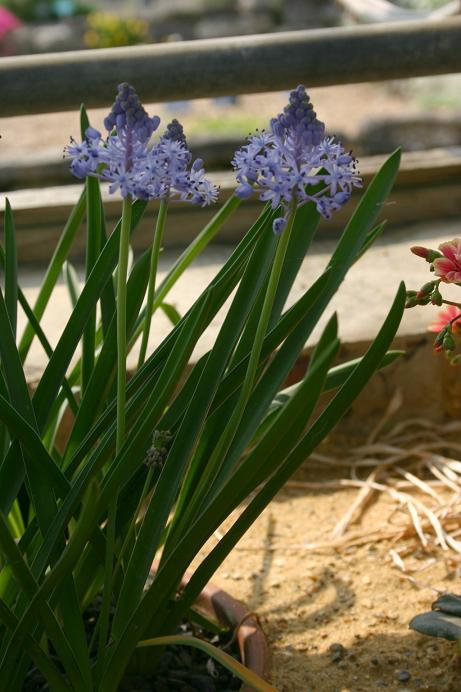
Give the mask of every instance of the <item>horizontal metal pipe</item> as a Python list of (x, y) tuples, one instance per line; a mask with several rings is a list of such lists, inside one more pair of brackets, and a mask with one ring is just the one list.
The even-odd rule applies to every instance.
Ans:
[(72, 110), (82, 101), (89, 107), (106, 106), (112, 102), (116, 84), (127, 81), (133, 84), (144, 101), (167, 101), (288, 89), (302, 82), (309, 87), (461, 72), (461, 17), (441, 21), (407, 22), (378, 25), (290, 32), (128, 47), (2, 58), (0, 62), (0, 112), (2, 116)]

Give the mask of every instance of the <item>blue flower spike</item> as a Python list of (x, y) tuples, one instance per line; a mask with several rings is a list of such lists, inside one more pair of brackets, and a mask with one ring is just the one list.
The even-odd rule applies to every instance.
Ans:
[(116, 100), (103, 123), (109, 135), (104, 139), (100, 132), (91, 127), (86, 130), (84, 143), (79, 144), (72, 141), (65, 151), (71, 160), (70, 170), (78, 179), (92, 176), (110, 184), (108, 192), (113, 193), (118, 190), (123, 198), (130, 196), (136, 199), (163, 199), (175, 197), (181, 200), (202, 206), (214, 203), (218, 196), (218, 188), (206, 179), (203, 162), (199, 159), (192, 163), (192, 156), (187, 146), (182, 125), (175, 119), (167, 126), (166, 131), (153, 146), (149, 145), (152, 135), (159, 128), (160, 120), (159, 116), (149, 117), (133, 87), (127, 83), (119, 84)]
[(277, 234), (282, 233), (287, 224), (290, 207), (293, 201), (298, 208), (312, 201), (321, 215), (328, 220), (333, 212), (341, 208), (350, 198), (353, 188), (363, 186), (356, 168), (356, 161), (334, 137), (325, 137), (325, 125), (318, 119), (304, 86), (300, 85), (290, 93), (289, 102), (284, 111), (270, 122), (270, 131), (259, 132), (249, 137), (248, 143), (235, 153), (232, 163), (239, 183), (236, 193), (242, 199), (249, 197), (254, 192), (258, 193), (260, 201), (269, 201), (274, 211), (280, 204), (284, 214), (273, 222), (273, 231)]

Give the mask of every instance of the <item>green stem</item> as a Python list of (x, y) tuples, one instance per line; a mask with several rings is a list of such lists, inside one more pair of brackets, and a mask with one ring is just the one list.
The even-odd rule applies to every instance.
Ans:
[(123, 205), (117, 280), (117, 419), (116, 454), (120, 451), (125, 435), (125, 413), (126, 391), (126, 311), (127, 274), (129, 253), (129, 245), (131, 222), (131, 197), (126, 197), (123, 201)]
[[(116, 454), (118, 454), (123, 444), (125, 433), (126, 372), (126, 311), (127, 277), (132, 210), (130, 197), (123, 198), (123, 204), (117, 276), (117, 415), (116, 442)], [(104, 581), (103, 602), (100, 617), (98, 655), (96, 677), (103, 672), (104, 654), (109, 626), (110, 605), (113, 581), (113, 561), (115, 548), (118, 493), (116, 493), (109, 504), (106, 533), (106, 547)]]
[[(461, 309), (461, 303), (448, 300), (444, 299), (442, 302), (444, 303), (442, 304), (451, 305), (457, 307)], [(458, 319), (458, 316), (457, 318), (454, 319)]]
[(145, 481), (137, 507), (133, 516), (133, 520), (128, 530), (121, 548), (119, 552), (117, 562), (114, 571), (114, 578), (115, 578), (121, 566), (124, 555), (133, 535), (136, 531), (136, 521), (140, 513), (149, 490), (153, 474), (153, 466), (148, 471)]
[(295, 215), (295, 208), (293, 203), (287, 226), (280, 237), (271, 271), (259, 321), (257, 327), (239, 399), (225, 428), (208, 462), (207, 467), (200, 481), (183, 517), (180, 521), (178, 528), (191, 520), (195, 513), (201, 506), (218, 475), (223, 462), (237, 431), (253, 389), (263, 344), (272, 312), (283, 265), (293, 226)]
[(154, 236), (153, 244), (151, 252), (151, 256), (149, 280), (148, 291), (145, 312), (144, 326), (138, 362), (138, 369), (142, 366), (145, 360), (153, 311), (158, 262), (168, 209), (168, 200), (161, 199)]
[[(100, 239), (101, 209), (99, 191), (99, 182), (93, 178), (87, 178), (86, 182), (87, 218), (86, 260), (85, 267), (85, 280), (87, 280), (93, 268), (97, 261), (100, 251)], [(83, 334), (82, 347), (81, 370), (81, 390), (82, 396), (85, 391), (94, 367), (95, 351), (96, 313), (96, 307), (91, 312), (91, 314)]]
[[(176, 261), (160, 284), (154, 296), (152, 311), (153, 312), (160, 306), (169, 292), (187, 268), (200, 253), (204, 250), (227, 220), (240, 205), (241, 201), (237, 196), (232, 195), (225, 203), (212, 219), (190, 244)], [(142, 312), (139, 321), (135, 329), (129, 344), (130, 351), (142, 331), (144, 322)]]

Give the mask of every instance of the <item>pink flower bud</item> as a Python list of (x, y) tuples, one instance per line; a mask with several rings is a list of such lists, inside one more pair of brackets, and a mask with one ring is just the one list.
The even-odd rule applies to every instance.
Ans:
[(424, 259), (429, 263), (431, 263), (437, 258), (441, 257), (443, 255), (438, 251), (434, 250), (420, 246), (414, 246), (409, 249), (412, 253)]
[(424, 258), (422, 259), (427, 259), (428, 254), (430, 251), (429, 249), (422, 246), (414, 246), (410, 248), (411, 252), (419, 257)]

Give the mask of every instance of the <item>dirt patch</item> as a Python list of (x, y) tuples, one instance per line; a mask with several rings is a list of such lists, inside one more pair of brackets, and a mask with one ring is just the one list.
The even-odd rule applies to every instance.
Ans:
[[(345, 477), (344, 468), (323, 467), (319, 463), (307, 462), (290, 485), (281, 492), (228, 558), (214, 580), (260, 615), (273, 652), (273, 683), (280, 692), (365, 692), (382, 689), (404, 691), (458, 692), (461, 688), (461, 667), (455, 644), (422, 636), (408, 630), (408, 623), (413, 616), (428, 609), (439, 593), (444, 591), (461, 592), (460, 556), (454, 550), (442, 550), (432, 538), (424, 549), (416, 533), (398, 534), (385, 540), (372, 540), (380, 531), (408, 523), (408, 512), (386, 493), (377, 493), (363, 510), (357, 523), (348, 528), (349, 543), (337, 549), (311, 548), (312, 544), (327, 544), (332, 541), (332, 532), (357, 499), (358, 489), (337, 487), (337, 481)], [(344, 439), (339, 447), (336, 440), (335, 453), (347, 456), (354, 442)], [(396, 565), (395, 555), (403, 557), (405, 572)], [(412, 493), (417, 501), (424, 501), (424, 494), (417, 491)]]

